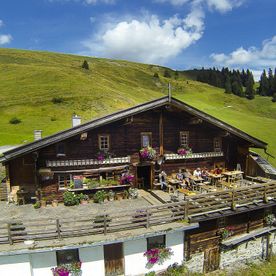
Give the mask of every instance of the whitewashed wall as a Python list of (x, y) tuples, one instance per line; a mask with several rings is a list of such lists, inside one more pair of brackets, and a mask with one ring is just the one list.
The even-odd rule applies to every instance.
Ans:
[(82, 276), (92, 276), (90, 275), (104, 276), (105, 274), (104, 259), (104, 255), (103, 246), (95, 246), (97, 247), (80, 248), (79, 251), (79, 257), (82, 262)]
[(166, 247), (172, 248), (173, 255), (170, 260), (168, 260), (161, 265), (154, 265), (151, 269), (147, 269), (146, 266), (147, 262), (147, 258), (143, 256), (144, 253), (147, 249), (147, 239), (139, 239), (131, 241), (124, 242), (125, 267), (125, 275), (129, 276), (136, 275), (144, 274), (150, 271), (159, 271), (165, 269), (170, 265), (176, 262), (180, 264), (182, 263), (184, 254), (184, 250), (183, 243), (184, 239), (183, 232), (174, 232), (176, 233), (166, 235)]
[(30, 261), (32, 268), (33, 273), (32, 276), (47, 276), (51, 275), (51, 268), (55, 267), (57, 265), (56, 260), (56, 255), (55, 250), (54, 252), (50, 252), (36, 253), (30, 254)]
[(32, 276), (31, 267), (29, 256), (30, 255), (25, 254), (24, 255), (4, 256), (0, 256), (0, 275), (3, 276), (14, 276), (18, 275), (23, 276)]

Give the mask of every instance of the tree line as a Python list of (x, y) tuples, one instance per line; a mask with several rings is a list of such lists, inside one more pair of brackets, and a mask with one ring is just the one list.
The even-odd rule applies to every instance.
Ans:
[(255, 81), (252, 72), (249, 70), (231, 70), (227, 67), (220, 70), (216, 68), (212, 68), (206, 69), (205, 68), (188, 71), (189, 73), (194, 75), (197, 81), (204, 82), (216, 87), (223, 88), (225, 91), (225, 93), (232, 94), (250, 99), (254, 99), (256, 93), (262, 96), (269, 96), (273, 97), (272, 101), (276, 102), (276, 68), (274, 75), (272, 69), (269, 69), (268, 76), (265, 70), (264, 70), (261, 76), (259, 88), (255, 89), (254, 87)]

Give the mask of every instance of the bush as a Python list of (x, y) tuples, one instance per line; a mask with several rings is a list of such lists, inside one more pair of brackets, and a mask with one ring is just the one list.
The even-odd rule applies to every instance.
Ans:
[(101, 191), (97, 191), (94, 195), (93, 198), (96, 203), (102, 203), (107, 196), (106, 192), (103, 190), (99, 190)]
[(66, 191), (63, 195), (63, 199), (65, 207), (66, 206), (71, 206), (78, 205), (80, 202), (79, 196), (74, 193), (75, 192)]
[(10, 119), (9, 123), (12, 124), (17, 124), (21, 123), (21, 120), (16, 117), (14, 117)]
[(170, 74), (169, 70), (166, 69), (164, 72), (164, 77), (169, 78), (171, 78), (171, 74)]
[(83, 69), (89, 70), (89, 65), (87, 61), (85, 60), (84, 59), (82, 66)]
[(155, 72), (153, 76), (154, 78), (159, 79), (159, 76), (157, 72)]
[(52, 103), (57, 104), (59, 104), (64, 102), (64, 98), (60, 97), (53, 97), (52, 99)]
[(33, 204), (34, 209), (39, 209), (41, 206), (40, 202), (38, 200), (37, 202)]

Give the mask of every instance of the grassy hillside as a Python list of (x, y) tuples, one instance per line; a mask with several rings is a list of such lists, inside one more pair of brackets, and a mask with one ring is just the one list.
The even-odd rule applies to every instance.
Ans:
[[(84, 121), (121, 109), (154, 99), (166, 94), (166, 85), (168, 81), (172, 82), (174, 96), (249, 133), (269, 143), (269, 152), (276, 156), (276, 145), (274, 137), (276, 133), (276, 104), (272, 103), (270, 98), (258, 97), (251, 101), (234, 96), (224, 94), (222, 90), (208, 85), (191, 80), (181, 72), (177, 80), (174, 79), (174, 72), (170, 71), (173, 79), (163, 78), (165, 68), (157, 66), (120, 61), (85, 57), (44, 52), (39, 52), (5, 49), (0, 49), (0, 113), (1, 117), (0, 124), (0, 145), (10, 144), (18, 144), (33, 141), (33, 129), (42, 129), (44, 137), (71, 126), (71, 117), (74, 112), (81, 115)], [(81, 69), (81, 64), (85, 58), (89, 62), (90, 70)], [(8, 123), (14, 116), (23, 121), (15, 125)], [(61, 98), (62, 103), (52, 103), (53, 98)], [(156, 71), (161, 79), (152, 78)], [(275, 160), (271, 161), (276, 165)]]

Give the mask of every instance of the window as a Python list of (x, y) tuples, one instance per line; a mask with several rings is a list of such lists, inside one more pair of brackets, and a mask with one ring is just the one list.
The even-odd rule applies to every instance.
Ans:
[(59, 145), (58, 143), (56, 148), (57, 156), (58, 157), (66, 156), (65, 151), (65, 145), (63, 143), (59, 143)]
[(181, 131), (180, 134), (180, 146), (187, 147), (189, 146), (189, 131)]
[(158, 236), (147, 238), (147, 250), (149, 250), (155, 248), (162, 248), (166, 247), (166, 242), (165, 235), (162, 235)]
[(141, 147), (146, 147), (151, 146), (152, 134), (151, 132), (142, 132), (141, 135)]
[(214, 151), (216, 152), (220, 152), (221, 150), (221, 138), (219, 137), (215, 137), (214, 140)]
[(77, 262), (81, 261), (79, 259), (79, 253), (78, 249), (73, 249), (71, 250), (62, 250), (56, 251), (57, 265), (67, 264)]
[(108, 151), (110, 148), (110, 139), (109, 135), (99, 135), (98, 140), (99, 138), (99, 149), (104, 151)]
[(70, 185), (71, 179), (72, 181), (72, 177), (69, 173), (68, 175), (58, 175), (58, 183), (59, 189), (65, 189), (69, 187)]

